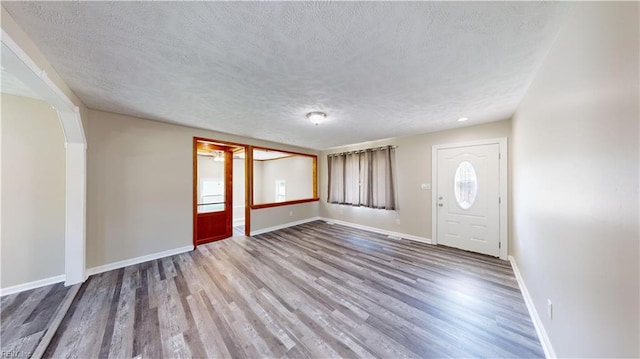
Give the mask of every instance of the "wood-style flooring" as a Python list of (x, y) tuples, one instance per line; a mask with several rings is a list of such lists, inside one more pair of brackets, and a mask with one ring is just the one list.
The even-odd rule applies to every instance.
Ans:
[(360, 358), (508, 357), (544, 357), (543, 352), (509, 263), (490, 257), (444, 247), (388, 238), (382, 235), (318, 221), (251, 237), (236, 237), (200, 246), (194, 251), (92, 276), (82, 286), (45, 353), (45, 357), (102, 358), (146, 358), (203, 357), (222, 358)]
[(71, 302), (73, 296), (78, 288), (70, 287), (65, 287), (63, 282), (6, 296), (0, 298), (0, 358), (11, 357), (36, 357), (44, 352)]

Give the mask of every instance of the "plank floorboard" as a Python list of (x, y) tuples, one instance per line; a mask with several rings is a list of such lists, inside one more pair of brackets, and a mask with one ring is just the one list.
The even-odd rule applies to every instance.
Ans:
[(65, 287), (63, 283), (55, 284), (10, 295), (4, 296), (0, 302), (0, 350), (8, 356), (30, 357), (35, 353), (43, 350), (49, 342), (42, 342), (51, 336), (50, 329), (55, 330), (54, 322), (60, 311), (67, 309), (62, 307), (71, 291), (71, 287)]
[[(113, 358), (172, 358), (177, 357), (258, 358), (406, 358), (445, 357), (545, 357), (510, 264), (495, 258), (454, 249), (387, 237), (376, 233), (317, 221), (252, 237), (239, 236), (199, 246), (197, 250), (92, 276), (83, 284), (46, 352), (44, 357)], [(2, 298), (2, 335), (28, 344), (51, 316), (47, 302), (64, 295), (59, 288)]]

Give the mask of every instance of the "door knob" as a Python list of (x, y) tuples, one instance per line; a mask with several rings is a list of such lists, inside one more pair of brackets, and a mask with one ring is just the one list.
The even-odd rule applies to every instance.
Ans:
[(443, 204), (441, 203), (438, 204), (439, 207), (443, 207)]

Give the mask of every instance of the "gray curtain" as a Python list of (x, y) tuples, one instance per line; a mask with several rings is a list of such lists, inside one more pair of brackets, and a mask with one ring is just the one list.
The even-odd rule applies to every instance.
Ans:
[(347, 153), (328, 155), (328, 203), (345, 204), (392, 210), (396, 208), (394, 180), (395, 170), (395, 150), (392, 146), (382, 147)]
[(387, 148), (372, 152), (372, 164), (370, 180), (372, 185), (371, 196), (371, 207), (387, 209), (395, 209), (394, 178), (393, 179), (395, 164), (395, 149), (388, 147)]
[(343, 203), (344, 199), (344, 156), (328, 156), (328, 180), (329, 178), (328, 187), (328, 197), (327, 201), (330, 203)]
[(344, 192), (344, 199), (343, 203), (353, 205), (359, 205), (360, 200), (359, 191), (360, 182), (359, 173), (359, 155), (356, 153), (350, 153), (345, 155), (345, 164), (344, 181), (345, 185)]

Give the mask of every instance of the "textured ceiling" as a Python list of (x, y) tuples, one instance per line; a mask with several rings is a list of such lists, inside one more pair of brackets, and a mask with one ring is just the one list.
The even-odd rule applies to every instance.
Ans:
[[(508, 118), (512, 115), (551, 44), (559, 26), (559, 5), (555, 2), (501, 2), (495, 3), (437, 2), (151, 2), (2, 2), (4, 6), (38, 46), (75, 93), (92, 108), (318, 149), (379, 139), (458, 127), (457, 117), (469, 117), (468, 125)], [(313, 126), (304, 116), (311, 110), (325, 111), (329, 116), (321, 126)]]

